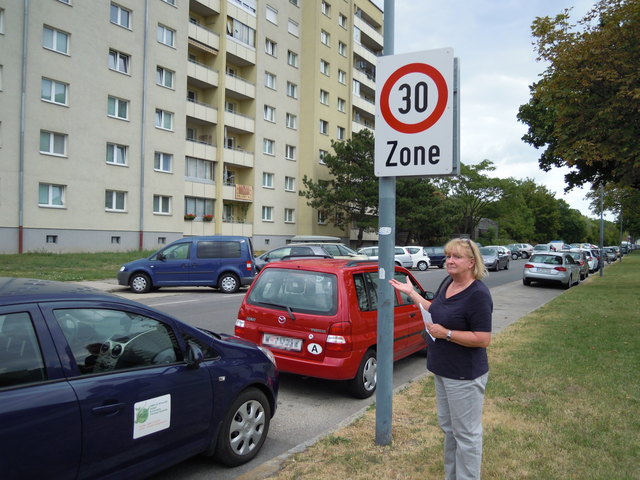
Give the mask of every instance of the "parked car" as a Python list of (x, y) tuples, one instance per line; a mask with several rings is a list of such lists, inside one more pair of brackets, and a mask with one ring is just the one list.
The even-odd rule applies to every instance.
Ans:
[(588, 277), (590, 268), (589, 267), (589, 263), (588, 258), (586, 252), (579, 249), (573, 249), (569, 251), (569, 252), (577, 263), (579, 264), (580, 268), (580, 280), (583, 281)]
[(413, 261), (412, 268), (416, 268), (421, 271), (427, 270), (430, 266), (430, 258), (423, 247), (413, 246), (405, 246), (404, 248), (408, 251), (411, 256)]
[(616, 250), (610, 247), (604, 247), (603, 249), (605, 257), (605, 260), (608, 264), (617, 260), (617, 255)]
[(192, 327), (175, 318), (138, 303), (76, 284), (16, 278), (0, 278), (0, 436), (3, 476), (18, 479), (108, 478), (131, 479), (143, 478), (200, 453), (211, 455), (220, 462), (231, 466), (250, 461), (262, 447), (277, 405), (278, 375), (273, 356), (269, 350), (233, 336), (217, 334)]
[(481, 247), (480, 250), (484, 263), (487, 269), (497, 271), (501, 269), (509, 269), (510, 255), (506, 253), (506, 249), (502, 251), (497, 247)]
[(553, 251), (559, 251), (565, 249), (569, 249), (570, 247), (569, 245), (565, 244), (565, 242), (561, 240), (553, 240), (549, 242), (550, 249)]
[[(394, 260), (396, 265), (404, 267), (410, 269), (413, 265), (413, 260), (411, 254), (403, 247), (396, 246), (394, 249)], [(369, 260), (378, 260), (379, 256), (379, 247), (375, 246), (371, 247), (365, 247), (358, 250), (358, 253), (362, 255), (366, 255)]]
[(590, 249), (590, 250), (592, 258), (595, 258), (597, 263), (595, 268), (593, 269), (592, 269), (591, 273), (593, 273), (601, 267), (602, 263), (605, 260), (601, 260), (601, 251), (598, 247)]
[[(324, 245), (308, 243), (302, 244), (291, 244), (273, 249), (260, 255), (255, 258), (256, 271), (260, 271), (268, 262), (279, 260), (288, 256), (310, 256), (333, 257), (329, 252), (328, 248)], [(345, 250), (340, 252), (345, 254), (336, 258), (366, 258), (365, 256), (361, 256), (344, 245)], [(336, 248), (341, 249), (342, 245)]]
[(523, 284), (529, 286), (533, 282), (544, 282), (559, 283), (565, 288), (569, 288), (575, 284), (579, 283), (580, 275), (580, 267), (569, 253), (547, 251), (549, 252), (534, 253), (531, 257), (525, 264), (523, 268)]
[(506, 246), (510, 251), (512, 260), (517, 260), (523, 256), (523, 252), (520, 248), (519, 244), (509, 244)]
[(577, 250), (584, 252), (585, 254), (588, 267), (588, 273), (594, 273), (598, 268), (599, 263), (598, 257), (594, 255), (592, 249), (580, 248)]
[[(235, 326), (235, 335), (272, 349), (279, 371), (326, 379), (346, 381), (354, 397), (365, 398), (374, 393), (376, 386), (376, 364), (378, 289), (379, 280), (377, 264), (365, 261), (303, 259), (269, 263), (262, 270), (243, 299)], [(425, 349), (424, 324), (418, 307), (405, 295), (394, 290), (394, 361)], [(395, 278), (404, 283), (408, 276), (420, 295), (427, 295), (407, 269), (395, 266)]]
[(196, 236), (183, 238), (173, 242), (147, 258), (136, 260), (123, 265), (117, 275), (119, 285), (129, 286), (133, 293), (146, 293), (153, 289), (176, 286), (203, 286), (214, 287), (225, 293), (236, 293), (241, 286), (249, 285), (256, 276), (252, 244), (249, 237), (239, 236)]
[(513, 245), (517, 245), (523, 259), (524, 258), (529, 258), (533, 252), (534, 248), (533, 246), (527, 243), (517, 243)]
[(426, 251), (430, 258), (430, 266), (436, 266), (441, 269), (445, 267), (446, 257), (444, 250), (444, 246), (430, 246), (428, 247), (423, 247), (425, 251)]
[(538, 244), (534, 246), (533, 250), (533, 254), (543, 252), (553, 251), (550, 245), (551, 244)]

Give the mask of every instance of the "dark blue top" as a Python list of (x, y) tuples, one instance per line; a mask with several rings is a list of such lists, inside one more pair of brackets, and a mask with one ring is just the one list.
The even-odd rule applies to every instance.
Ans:
[[(442, 289), (432, 303), (429, 310), (433, 321), (451, 330), (464, 331), (491, 332), (493, 304), (489, 290), (483, 282), (476, 280), (471, 285), (461, 292), (449, 298), (445, 298), (446, 288)], [(468, 380), (474, 379), (485, 374), (489, 370), (486, 348), (476, 347), (466, 347), (441, 339), (432, 340), (428, 337), (427, 360), (427, 369), (437, 375), (453, 379)]]

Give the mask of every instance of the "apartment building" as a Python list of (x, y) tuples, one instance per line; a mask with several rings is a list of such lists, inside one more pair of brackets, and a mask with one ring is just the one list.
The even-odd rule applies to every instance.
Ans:
[(228, 234), (251, 236), (257, 251), (279, 246), (295, 235), (323, 234), (349, 239), (350, 234), (329, 225), (323, 212), (312, 210), (298, 194), (304, 175), (317, 180), (329, 177), (321, 157), (331, 150), (331, 140), (348, 139), (355, 130), (375, 127), (375, 61), (382, 52), (382, 11), (369, 0), (0, 0), (0, 253), (39, 251), (61, 252), (154, 249), (185, 235)]

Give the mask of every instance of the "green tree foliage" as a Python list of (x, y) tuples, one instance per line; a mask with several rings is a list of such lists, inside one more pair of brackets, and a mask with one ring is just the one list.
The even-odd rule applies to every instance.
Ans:
[(640, 150), (636, 147), (640, 134), (640, 63), (640, 2), (636, 0), (600, 0), (590, 12), (575, 25), (570, 24), (569, 9), (553, 18), (547, 17), (537, 18), (532, 25), (532, 31), (537, 43), (538, 59), (546, 61), (549, 65), (538, 82), (532, 85), (530, 102), (520, 107), (518, 119), (529, 126), (528, 132), (522, 139), (537, 148), (545, 148), (538, 162), (543, 170), (548, 171), (554, 167), (568, 166), (572, 169), (565, 177), (567, 189), (590, 183), (597, 185), (611, 182), (628, 185), (635, 189), (640, 189)]
[(378, 198), (379, 194), (378, 179), (373, 175), (374, 167), (374, 136), (367, 128), (353, 134), (351, 139), (344, 141), (332, 141), (333, 154), (326, 155), (323, 160), (327, 167), (330, 179), (315, 181), (304, 174), (303, 181), (305, 189), (300, 191), (298, 195), (305, 196), (308, 205), (325, 213), (327, 220), (340, 228), (348, 230), (354, 222), (359, 230), (358, 239), (358, 247), (361, 243), (363, 234), (366, 229), (377, 227), (378, 219)]

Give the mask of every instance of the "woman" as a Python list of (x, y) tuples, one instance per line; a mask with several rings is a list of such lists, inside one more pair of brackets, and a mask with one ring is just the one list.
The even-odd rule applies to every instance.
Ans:
[(390, 280), (392, 286), (410, 297), (415, 304), (423, 306), (431, 315), (434, 324), (428, 324), (428, 331), (435, 340), (428, 339), (427, 358), (427, 367), (434, 375), (439, 423), (445, 435), (444, 444), (444, 458), (445, 478), (449, 480), (480, 479), (482, 452), (482, 412), (485, 388), (488, 376), (488, 362), (486, 348), (490, 344), (491, 336), (493, 303), (489, 290), (481, 280), (487, 273), (477, 245), (469, 239), (452, 239), (445, 247), (446, 260), (445, 265), (451, 281), (445, 282), (431, 303), (425, 299), (415, 290), (408, 277), (406, 283)]

